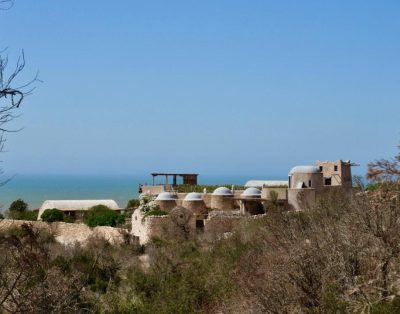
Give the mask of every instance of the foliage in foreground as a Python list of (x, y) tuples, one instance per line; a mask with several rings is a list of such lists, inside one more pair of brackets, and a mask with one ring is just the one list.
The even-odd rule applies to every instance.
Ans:
[(339, 189), (320, 197), (312, 207), (303, 212), (283, 212), (278, 204), (271, 204), (269, 212), (261, 218), (244, 220), (229, 234), (213, 236), (206, 234), (195, 239), (187, 237), (183, 230), (152, 241), (145, 249), (134, 245), (111, 246), (101, 242), (90, 242), (87, 247), (65, 247), (53, 242), (48, 236), (36, 234), (28, 225), (0, 237), (0, 312), (59, 313), (286, 313), (398, 313), (400, 308), (400, 179), (394, 176), (374, 191), (365, 192), (362, 186), (350, 196)]
[[(398, 186), (393, 184), (391, 188), (374, 195), (355, 192), (353, 198), (339, 191), (325, 195), (309, 211), (297, 213), (283, 213), (277, 204), (264, 218), (243, 220), (231, 234), (224, 237), (201, 236), (196, 239), (186, 238), (182, 233), (167, 235), (162, 239), (156, 239), (144, 249), (150, 263), (144, 265), (138, 256), (144, 252), (136, 246), (113, 246), (93, 243), (84, 248), (68, 248), (42, 238), (28, 229), (0, 237), (0, 250), (5, 253), (0, 256), (0, 300), (6, 299), (0, 305), (2, 309), (12, 310), (19, 306), (29, 312), (46, 311), (50, 313), (74, 312), (131, 313), (244, 313), (352, 313), (356, 312), (383, 313), (393, 313), (399, 309), (399, 288), (400, 260), (398, 244), (400, 240), (400, 208), (398, 198)], [(19, 290), (11, 293), (15, 281)], [(18, 291), (25, 291), (23, 299)]]

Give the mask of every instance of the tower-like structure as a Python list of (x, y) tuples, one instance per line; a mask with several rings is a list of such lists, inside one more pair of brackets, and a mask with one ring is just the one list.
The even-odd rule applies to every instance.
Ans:
[(351, 167), (357, 165), (350, 162), (350, 160), (347, 161), (339, 160), (334, 162), (330, 161), (316, 161), (316, 165), (323, 174), (324, 180), (324, 186), (341, 186), (346, 189), (351, 189), (352, 185), (352, 180)]

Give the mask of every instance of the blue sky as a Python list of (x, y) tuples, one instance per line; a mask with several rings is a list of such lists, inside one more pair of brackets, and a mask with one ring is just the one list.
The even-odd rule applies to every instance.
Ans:
[(152, 171), (194, 171), (203, 174), (249, 175), (255, 177), (284, 177), (292, 166), (299, 164), (311, 164), (317, 159), (327, 160), (350, 159), (361, 164), (355, 173), (365, 173), (365, 164), (376, 158), (394, 156), (400, 137), (400, 34), (400, 1), (245, 1), (225, 0), (145, 1), (84, 1), (16, 0), (12, 10), (0, 12), (0, 47), (7, 47), (11, 60), (23, 47), (28, 63), (23, 77), (28, 81), (38, 69), (43, 81), (23, 105), (20, 118), (12, 124), (16, 127), (24, 127), (23, 131), (8, 136), (7, 153), (2, 154), (3, 166), (8, 174), (145, 174)]

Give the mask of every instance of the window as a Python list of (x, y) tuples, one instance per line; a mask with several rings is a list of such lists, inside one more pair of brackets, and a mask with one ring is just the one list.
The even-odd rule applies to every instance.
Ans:
[(319, 166), (319, 169), (322, 173), (323, 169), (323, 166)]
[(310, 189), (312, 185), (312, 181), (310, 180), (309, 180), (309, 185)]
[(334, 171), (338, 171), (338, 166), (336, 164), (334, 167)]
[(204, 220), (196, 220), (196, 230), (202, 232), (204, 231)]
[(328, 178), (324, 178), (324, 185), (328, 186), (332, 185), (332, 181), (331, 177), (326, 177)]

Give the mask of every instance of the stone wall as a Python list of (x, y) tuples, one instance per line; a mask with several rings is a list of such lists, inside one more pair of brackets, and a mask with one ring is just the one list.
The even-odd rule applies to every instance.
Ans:
[(210, 235), (221, 234), (225, 233), (230, 232), (239, 224), (244, 221), (247, 221), (251, 219), (258, 219), (263, 218), (267, 215), (264, 214), (252, 216), (242, 216), (237, 212), (233, 215), (229, 215), (220, 211), (216, 211), (214, 215), (210, 215), (208, 218), (204, 220), (204, 233)]
[(339, 160), (334, 162), (328, 161), (316, 161), (316, 165), (322, 170), (324, 178), (331, 178), (331, 186), (343, 186), (344, 188), (351, 189), (352, 185), (351, 165), (349, 163)]
[(236, 209), (238, 206), (238, 205), (235, 204), (237, 203), (234, 199), (233, 196), (215, 195), (212, 195), (211, 198), (211, 208), (214, 209), (230, 211), (234, 210), (236, 205)]
[(6, 231), (11, 228), (18, 227), (25, 223), (31, 225), (34, 229), (47, 231), (54, 236), (56, 241), (62, 244), (71, 245), (78, 243), (84, 245), (89, 240), (93, 238), (101, 238), (106, 240), (113, 244), (121, 244), (126, 240), (124, 234), (127, 234), (127, 230), (104, 226), (100, 226), (93, 228), (91, 228), (83, 224), (75, 223), (56, 222), (52, 223), (48, 223), (41, 221), (29, 221), (4, 219), (0, 221), (0, 231)]
[(316, 190), (314, 189), (289, 189), (288, 192), (288, 202), (292, 209), (297, 210), (304, 210), (307, 206), (311, 205), (315, 202), (316, 194)]
[(276, 193), (278, 197), (278, 200), (287, 200), (287, 188), (277, 188), (269, 187), (265, 187), (263, 188), (262, 189), (262, 195), (261, 197), (265, 199), (271, 199), (270, 194), (272, 191)]
[(159, 206), (160, 210), (167, 212), (169, 212), (178, 205), (177, 200), (155, 200), (155, 203)]
[(168, 215), (162, 216), (152, 216), (144, 217), (143, 213), (139, 209), (135, 210), (132, 216), (132, 235), (138, 238), (140, 244), (143, 245), (149, 242), (151, 238), (156, 237), (161, 237), (161, 238), (167, 234), (171, 234), (185, 230), (189, 235), (194, 235), (196, 232), (196, 218), (191, 210), (181, 207), (176, 207)]

